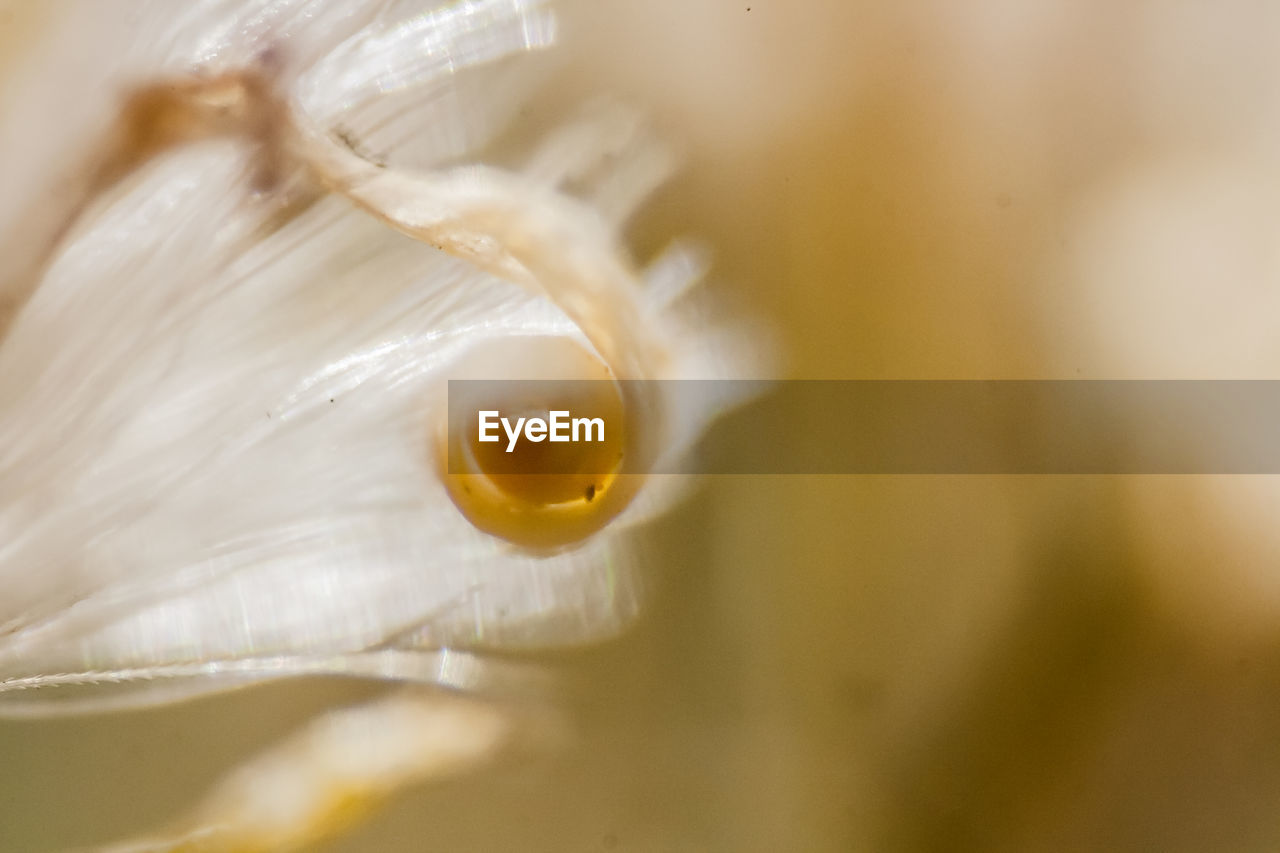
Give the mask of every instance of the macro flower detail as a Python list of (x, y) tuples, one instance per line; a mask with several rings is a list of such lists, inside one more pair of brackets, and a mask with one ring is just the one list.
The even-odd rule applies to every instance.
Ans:
[[(520, 140), (524, 163), (500, 169), (473, 159), (509, 124), (537, 72), (515, 73), (556, 43), (556, 18), (547, 4), (530, 0), (334, 4), (309, 0), (209, 0), (187, 4), (141, 0), (123, 5), (137, 26), (86, 46), (89, 20), (49, 20), (46, 44), (18, 73), (32, 116), (59, 94), (42, 74), (84, 49), (103, 97), (66, 118), (81, 144), (29, 161), (30, 216), (2, 209), (13, 247), (0, 335), (0, 713), (36, 715), (162, 701), (289, 674), (355, 674), (472, 689), (501, 677), (469, 653), (578, 644), (615, 635), (636, 616), (641, 591), (618, 533), (667, 505), (673, 490), (632, 474), (578, 487), (567, 504), (500, 489), (465, 498), (440, 465), (445, 380), (499, 353), (517, 379), (547, 363), (572, 364), (571, 377), (610, 380), (704, 378), (722, 375), (706, 310), (685, 310), (702, 269), (697, 252), (678, 246), (641, 270), (619, 240), (621, 223), (670, 172), (674, 160), (632, 110), (606, 102), (590, 105), (546, 137)], [(671, 412), (669, 400), (621, 391), (629, 453), (642, 461), (685, 449), (712, 413)], [(330, 802), (333, 790), (384, 790), (441, 764), (436, 744), (408, 767), (339, 773), (315, 802)], [(407, 699), (368, 712), (470, 732), (434, 704)], [(374, 741), (313, 736), (301, 752), (374, 747)], [(291, 823), (324, 823), (322, 806)], [(302, 843), (288, 829), (271, 844)], [(478, 736), (477, 757), (497, 741)]]

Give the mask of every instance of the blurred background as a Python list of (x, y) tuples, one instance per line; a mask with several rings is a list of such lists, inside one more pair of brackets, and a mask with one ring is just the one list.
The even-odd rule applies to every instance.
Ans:
[[(678, 509), (636, 538), (653, 568), (651, 609), (633, 632), (611, 644), (548, 658), (563, 671), (576, 740), (565, 752), (504, 764), (450, 784), (411, 790), (329, 851), (720, 851), (1277, 850), (1280, 840), (1280, 483), (1265, 477), (884, 477), (711, 477)], [(1276, 378), (1280, 371), (1280, 70), (1280, 6), (1258, 0), (1000, 0), (881, 2), (866, 0), (581, 0), (564, 4), (563, 67), (552, 91), (565, 100), (605, 90), (642, 105), (685, 153), (685, 169), (636, 222), (629, 237), (642, 257), (678, 234), (694, 235), (715, 250), (714, 284), (748, 313), (768, 321), (784, 376), (800, 378)], [(168, 819), (226, 770), (323, 708), (373, 695), (379, 686), (316, 681), (269, 686), (160, 710), (68, 720), (0, 723), (0, 850), (42, 851), (109, 838)], [(51, 3), (11, 0), (0, 5), (0, 71), (33, 40)]]

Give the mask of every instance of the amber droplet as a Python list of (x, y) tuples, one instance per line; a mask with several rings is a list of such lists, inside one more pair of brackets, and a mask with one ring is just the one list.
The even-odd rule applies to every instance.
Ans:
[(621, 399), (615, 383), (609, 380), (538, 384), (525, 399), (493, 400), (491, 405), (497, 410), (509, 413), (508, 425), (522, 417), (553, 424), (553, 412), (561, 413), (561, 437), (569, 437), (569, 441), (532, 441), (522, 436), (513, 445), (504, 429), (499, 431), (498, 441), (480, 442), (478, 420), (467, 427), (468, 450), (479, 470), (484, 471), (498, 488), (515, 498), (537, 504), (556, 504), (594, 498), (595, 481), (613, 474), (625, 447), (625, 424)]
[[(551, 549), (578, 541), (603, 527), (629, 503), (641, 478), (621, 470), (635, 425), (629, 422), (621, 386), (594, 354), (567, 338), (526, 338), (505, 347), (505, 367), (490, 352), (477, 370), (475, 363), (458, 371), (464, 378), (489, 378), (502, 372), (502, 381), (485, 383), (471, 400), (456, 396), (450, 402), (451, 420), (443, 438), (443, 478), (454, 504), (478, 528), (522, 546)], [(569, 441), (531, 440), (523, 432), (513, 445), (507, 430), (523, 418), (552, 422), (552, 412), (563, 412), (561, 434), (571, 436)], [(508, 423), (487, 432), (499, 440), (482, 441), (478, 411), (497, 411)], [(527, 383), (509, 381), (512, 375), (540, 381)], [(602, 423), (603, 429), (593, 429), (587, 422)]]

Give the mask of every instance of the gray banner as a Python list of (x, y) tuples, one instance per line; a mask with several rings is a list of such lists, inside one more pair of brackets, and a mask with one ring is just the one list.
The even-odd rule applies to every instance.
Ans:
[[(662, 406), (667, 411), (700, 412), (715, 408), (718, 401), (744, 401), (713, 424), (693, 451), (680, 461), (650, 469), (657, 473), (751, 474), (1280, 474), (1280, 381), (929, 381), (690, 381), (617, 383), (630, 411)], [(537, 416), (533, 399), (585, 399), (608, 395), (609, 382), (451, 381), (450, 390), (451, 429), (475, 431), (475, 400), (488, 400), (500, 412), (503, 400), (519, 400), (525, 417)], [(524, 431), (509, 454), (510, 433), (496, 426), (501, 442), (484, 458), (511, 473), (564, 474), (565, 453), (530, 452)], [(605, 423), (606, 432), (644, 427), (647, 418), (627, 416), (623, 423)], [(557, 449), (573, 450), (570, 440)], [(606, 464), (588, 460), (587, 467)]]

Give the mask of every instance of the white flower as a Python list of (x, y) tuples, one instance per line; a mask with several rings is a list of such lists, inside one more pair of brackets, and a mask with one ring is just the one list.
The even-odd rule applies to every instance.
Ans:
[[(701, 271), (694, 255), (678, 249), (640, 274), (617, 242), (617, 226), (670, 169), (670, 158), (627, 110), (601, 105), (533, 149), (523, 171), (464, 165), (504, 127), (536, 70), (534, 53), (554, 44), (556, 18), (537, 0), (477, 0), (461, 3), (278, 0), (135, 1), (78, 7), (76, 20), (54, 20), (50, 37), (21, 73), (2, 164), (23, 202), (0, 213), (17, 252), (6, 291), (22, 309), (5, 318), (0, 363), (0, 710), (46, 712), (41, 697), (80, 693), (35, 687), (117, 682), (163, 685), (147, 698), (169, 698), (183, 676), (194, 690), (297, 672), (352, 672), (446, 681), (440, 649), (578, 643), (615, 634), (635, 616), (639, 593), (619, 531), (662, 505), (647, 486), (596, 499), (599, 532), (557, 550), (528, 551), (476, 529), (451, 501), (431, 448), (444, 379), (468, 353), (500, 346), (515, 363), (535, 359), (548, 340), (575, 340), (616, 377), (652, 379), (723, 376), (718, 329), (686, 323), (678, 300)], [(652, 399), (634, 424), (656, 452), (679, 452), (713, 413), (666, 412)], [(55, 124), (68, 129), (54, 146), (39, 145)]]

